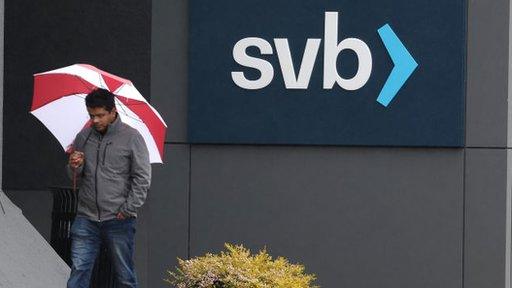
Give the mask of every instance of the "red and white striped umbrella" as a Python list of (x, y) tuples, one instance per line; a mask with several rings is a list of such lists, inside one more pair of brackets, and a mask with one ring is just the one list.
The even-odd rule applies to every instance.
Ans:
[(30, 112), (42, 122), (52, 133), (66, 151), (70, 149), (75, 136), (85, 127), (91, 124), (85, 103), (85, 96), (94, 89), (101, 88), (111, 91), (115, 96), (115, 104), (121, 121), (138, 130), (143, 137), (149, 152), (151, 163), (162, 163), (166, 128), (166, 124), (157, 111), (150, 105), (129, 80), (111, 74), (87, 64), (76, 64), (70, 66), (34, 75), (34, 92), (31, 110)]

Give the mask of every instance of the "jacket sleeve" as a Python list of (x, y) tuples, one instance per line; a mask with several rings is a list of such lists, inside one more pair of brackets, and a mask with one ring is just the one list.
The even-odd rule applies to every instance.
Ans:
[(131, 164), (130, 173), (131, 189), (125, 203), (121, 207), (120, 212), (127, 216), (135, 216), (137, 212), (137, 209), (143, 205), (146, 199), (148, 190), (151, 182), (151, 167), (149, 157), (149, 152), (142, 136), (138, 132), (131, 140)]

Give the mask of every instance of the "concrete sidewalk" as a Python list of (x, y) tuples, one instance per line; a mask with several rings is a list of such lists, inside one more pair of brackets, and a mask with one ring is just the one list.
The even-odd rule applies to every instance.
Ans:
[(36, 230), (23, 215), (20, 209), (13, 204), (1, 190), (0, 193), (0, 288), (34, 288), (65, 287), (70, 270), (66, 263), (61, 259), (48, 243)]

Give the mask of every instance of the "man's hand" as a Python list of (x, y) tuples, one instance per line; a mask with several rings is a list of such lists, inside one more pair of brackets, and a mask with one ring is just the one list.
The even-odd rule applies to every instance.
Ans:
[(126, 217), (122, 212), (118, 212), (117, 216), (116, 214), (116, 219), (121, 220), (125, 220), (126, 218)]
[(84, 153), (79, 151), (74, 151), (69, 157), (69, 166), (75, 169), (83, 165), (84, 161)]

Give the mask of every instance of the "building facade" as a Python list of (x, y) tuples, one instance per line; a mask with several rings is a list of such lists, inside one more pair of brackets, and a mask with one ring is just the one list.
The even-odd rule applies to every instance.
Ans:
[[(511, 110), (509, 106), (510, 84), (510, 1), (443, 1), (339, 1), (299, 1), (288, 8), (283, 1), (236, 1), (164, 0), (84, 1), (6, 1), (4, 25), (3, 144), (2, 189), (45, 238), (49, 239), (51, 216), (50, 186), (70, 185), (63, 170), (67, 158), (56, 141), (28, 111), (32, 97), (32, 74), (75, 63), (87, 63), (130, 79), (160, 113), (168, 125), (164, 164), (153, 166), (153, 185), (138, 221), (137, 264), (142, 287), (165, 287), (166, 270), (177, 265), (176, 257), (186, 258), (221, 250), (225, 242), (243, 244), (254, 250), (266, 247), (272, 255), (280, 255), (305, 265), (308, 272), (316, 274), (321, 287), (510, 287), (511, 221)], [(417, 64), (390, 102), (377, 102), (396, 64), (388, 45), (387, 23)], [(360, 82), (329, 81), (329, 64), (346, 80), (362, 72)], [(370, 49), (372, 72), (364, 75), (365, 51), (362, 42)], [(333, 34), (328, 34), (329, 27), (338, 27), (333, 52), (327, 49)], [(246, 38), (260, 38), (244, 48), (237, 51), (237, 42)], [(348, 38), (360, 40), (357, 48), (342, 41)], [(270, 66), (274, 69), (271, 81), (264, 82)], [(327, 20), (337, 12), (337, 26)], [(262, 65), (243, 62), (252, 57)], [(307, 59), (313, 62), (309, 79)], [(353, 52), (338, 55), (342, 48)]]

